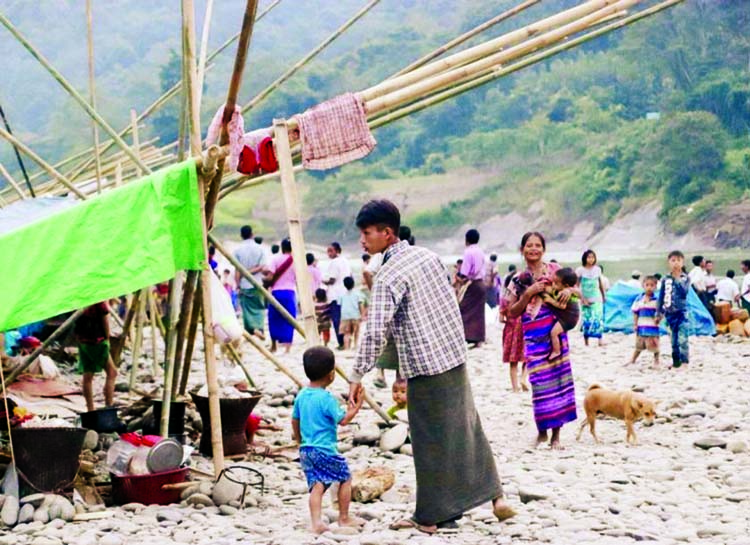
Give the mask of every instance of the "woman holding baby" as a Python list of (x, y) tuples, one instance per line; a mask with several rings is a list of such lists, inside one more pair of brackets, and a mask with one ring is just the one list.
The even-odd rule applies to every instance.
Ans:
[[(560, 267), (555, 263), (543, 261), (547, 243), (541, 233), (528, 231), (522, 238), (520, 249), (526, 265), (526, 270), (514, 278), (507, 287), (505, 295), (508, 299), (508, 315), (521, 316), (528, 374), (531, 385), (534, 416), (538, 432), (536, 445), (548, 441), (548, 430), (551, 430), (550, 445), (552, 449), (561, 449), (560, 430), (563, 424), (577, 420), (574, 385), (570, 362), (568, 341), (565, 332), (561, 336), (561, 353), (555, 358), (550, 357), (552, 350), (550, 335), (556, 319), (550, 308), (543, 304), (540, 295), (551, 281), (555, 273)], [(570, 296), (579, 292), (574, 288), (568, 288), (560, 293), (560, 301), (567, 302)]]

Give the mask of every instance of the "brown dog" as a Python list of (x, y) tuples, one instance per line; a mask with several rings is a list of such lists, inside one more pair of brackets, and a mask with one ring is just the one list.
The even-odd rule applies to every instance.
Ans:
[(588, 388), (584, 401), (584, 407), (586, 414), (586, 419), (580, 427), (577, 438), (578, 441), (587, 423), (594, 439), (598, 444), (599, 440), (595, 431), (596, 415), (601, 414), (623, 420), (625, 421), (627, 431), (626, 436), (626, 443), (638, 444), (633, 426), (634, 422), (642, 419), (646, 425), (652, 425), (656, 416), (655, 408), (658, 403), (650, 400), (643, 395), (630, 391), (613, 391), (605, 389), (596, 383)]

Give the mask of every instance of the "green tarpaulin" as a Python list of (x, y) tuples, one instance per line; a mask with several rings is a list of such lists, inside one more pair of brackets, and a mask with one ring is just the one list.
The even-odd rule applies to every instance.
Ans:
[(0, 331), (11, 329), (127, 293), (170, 279), (180, 270), (201, 269), (204, 261), (198, 185), (194, 160), (189, 160), (154, 173), (137, 181), (107, 192), (0, 235)]

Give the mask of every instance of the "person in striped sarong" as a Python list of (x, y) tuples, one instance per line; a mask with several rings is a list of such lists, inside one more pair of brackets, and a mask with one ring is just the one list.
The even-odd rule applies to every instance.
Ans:
[[(536, 232), (529, 232), (522, 237), (521, 250), (528, 269), (510, 282), (505, 295), (508, 299), (509, 316), (521, 316), (524, 337), (525, 355), (532, 392), (533, 411), (538, 433), (536, 444), (546, 443), (551, 429), (550, 446), (554, 449), (561, 449), (560, 430), (563, 425), (577, 419), (574, 384), (569, 356), (569, 347), (566, 333), (560, 334), (561, 354), (551, 359), (552, 347), (550, 332), (557, 321), (550, 308), (543, 304), (539, 296), (549, 284), (559, 264), (543, 262), (547, 244), (543, 236)], [(574, 294), (580, 295), (578, 288), (567, 288), (560, 293), (561, 302)], [(528, 280), (534, 281), (528, 288)]]

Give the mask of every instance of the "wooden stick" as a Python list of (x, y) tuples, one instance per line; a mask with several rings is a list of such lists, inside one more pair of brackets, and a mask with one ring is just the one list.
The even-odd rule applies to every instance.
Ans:
[(261, 341), (246, 331), (243, 331), (243, 337), (280, 371), (291, 379), (298, 387), (303, 388), (305, 384), (283, 363), (275, 357), (275, 355), (270, 352)]
[(63, 322), (43, 343), (21, 362), (19, 366), (15, 368), (5, 380), (5, 385), (11, 384), (20, 374), (24, 372), (43, 351), (53, 342), (69, 329), (84, 312), (85, 308), (76, 311)]
[[(216, 367), (212, 326), (211, 298), (209, 280), (210, 269), (206, 268), (200, 279), (202, 305), (204, 318), (203, 323), (204, 346), (206, 373), (206, 382), (208, 390), (211, 438), (215, 477), (219, 477), (224, 467), (224, 456), (222, 436), (218, 379)], [(190, 141), (191, 155), (196, 156), (200, 155), (201, 147), (199, 107), (198, 109), (196, 82), (197, 76), (194, 55), (195, 50), (194, 7), (192, 0), (182, 0), (182, 20), (183, 38), (185, 45), (186, 83), (190, 116)], [(206, 258), (205, 266), (208, 267), (208, 250), (205, 236), (207, 232), (205, 190), (203, 176), (199, 176), (199, 192), (200, 196), (204, 254)]]
[(111, 352), (111, 356), (114, 364), (117, 368), (119, 365), (126, 338), (130, 335), (130, 330), (137, 311), (137, 305), (140, 298), (140, 290), (133, 295), (122, 327), (123, 331), (122, 337), (119, 343), (112, 347)]
[(392, 77), (396, 77), (412, 71), (424, 65), (475, 36), (511, 17), (540, 2), (542, 0), (526, 0), (517, 6), (502, 13), (477, 26), (422, 57), (396, 73)]
[(314, 58), (375, 6), (381, 1), (379, 0), (370, 0), (367, 4), (315, 48), (306, 55), (270, 84), (245, 105), (241, 108), (244, 113), (256, 106), (276, 89), (296, 73), (300, 69), (310, 62)]
[(267, 300), (281, 315), (284, 319), (298, 331), (301, 335), (306, 336), (305, 329), (299, 323), (257, 279), (224, 247), (212, 233), (208, 233), (208, 241), (223, 255), (227, 258), (230, 263), (234, 266), (241, 276), (250, 282)]
[(393, 92), (440, 73), (484, 57), (501, 49), (520, 42), (530, 37), (567, 23), (578, 19), (603, 7), (616, 2), (616, 0), (590, 0), (585, 3), (489, 41), (483, 43), (445, 58), (433, 62), (402, 75), (388, 80), (362, 91), (361, 95), (366, 102)]
[(25, 200), (27, 198), (20, 186), (12, 177), (2, 163), (0, 163), (0, 173), (6, 180), (19, 196), (21, 200)]
[(580, 31), (592, 24), (605, 17), (636, 4), (643, 0), (619, 0), (619, 1), (580, 18), (573, 22), (562, 26), (510, 48), (486, 57), (466, 65), (439, 74), (395, 91), (389, 94), (384, 94), (367, 102), (366, 109), (370, 115), (374, 115), (425, 95), (429, 93), (490, 68), (496, 65), (519, 57), (541, 47), (545, 47)]
[(286, 122), (282, 119), (275, 119), (273, 123), (274, 129), (274, 140), (281, 179), (282, 190), (293, 257), (293, 264), (296, 280), (299, 303), (303, 318), (303, 324), (308, 348), (320, 345), (320, 340), (312, 295), (310, 274), (305, 259), (306, 253), (301, 221), (301, 215), (293, 167)]
[(232, 344), (225, 344), (224, 346), (230, 356), (241, 369), (245, 375), (248, 382), (251, 387), (256, 388), (255, 382), (253, 380), (249, 372), (240, 355)]
[[(77, 188), (64, 176), (45, 161), (25, 144), (4, 129), (0, 127), (0, 135), (28, 156), (39, 165), (48, 172), (51, 177), (57, 180), (67, 187), (72, 192), (82, 200), (86, 199), (85, 195)], [(0, 18), (3, 16), (0, 12)]]
[(151, 339), (150, 339), (152, 359), (152, 373), (154, 377), (158, 376), (159, 371), (157, 341), (158, 334), (161, 334), (165, 340), (166, 338), (166, 332), (160, 318), (160, 313), (156, 303), (156, 298), (154, 292), (149, 287), (147, 294), (147, 298), (150, 317)]
[[(192, 357), (194, 349), (198, 325), (200, 321), (202, 306), (202, 297), (195, 297), (193, 305), (187, 335), (187, 342), (183, 359), (181, 380), (180, 381), (179, 395), (185, 395), (192, 363)], [(197, 281), (200, 282), (200, 277)]]
[[(135, 333), (131, 353), (131, 366), (128, 389), (131, 393), (136, 385), (137, 373), (138, 371), (143, 339), (143, 328), (145, 312), (144, 305), (148, 292), (148, 288), (143, 288), (139, 293), (138, 300), (133, 304), (137, 305), (135, 324)], [(125, 331), (123, 331), (123, 343), (124, 339)]]
[(213, 4), (213, 0), (207, 0), (204, 18), (204, 23), (201, 36), (201, 41), (199, 59), (197, 69), (197, 93), (198, 95), (197, 102), (200, 108), (202, 102), (203, 86), (204, 82), (207, 57), (207, 51), (210, 28), (212, 16)]
[(182, 272), (178, 272), (173, 280), (169, 296), (170, 312), (170, 321), (166, 341), (166, 347), (164, 377), (164, 384), (162, 402), (160, 429), (161, 437), (168, 437), (169, 418), (171, 410), (172, 393), (174, 377), (176, 345), (175, 347), (177, 329), (176, 326), (179, 316), (179, 312), (178, 301), (182, 292), (183, 278)]
[[(86, 0), (87, 41), (89, 77), (89, 91), (91, 108), (96, 109), (95, 72), (93, 34), (92, 29), (92, 9), (91, 0)], [(101, 193), (101, 164), (99, 152), (99, 142), (98, 127), (96, 122), (92, 120), (93, 139), (94, 145), (93, 147), (95, 159), (95, 165), (97, 188), (97, 193)]]
[(151, 173), (150, 169), (138, 159), (136, 155), (104, 119), (88, 103), (80, 94), (51, 64), (19, 31), (4, 14), (0, 13), (0, 21), (22, 45), (50, 74), (82, 108), (91, 117), (101, 126), (134, 162), (141, 167), (144, 172)]
[[(184, 288), (179, 315), (179, 322), (177, 325), (177, 333), (176, 348), (174, 357), (175, 367), (175, 379), (179, 378), (184, 371), (182, 366), (183, 346), (188, 328), (188, 324), (192, 315), (192, 311), (198, 276), (198, 271), (188, 271)], [(177, 393), (179, 380), (173, 380), (171, 395), (174, 400)]]

